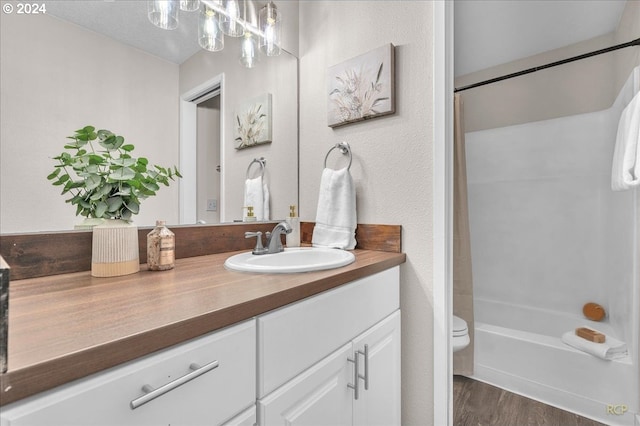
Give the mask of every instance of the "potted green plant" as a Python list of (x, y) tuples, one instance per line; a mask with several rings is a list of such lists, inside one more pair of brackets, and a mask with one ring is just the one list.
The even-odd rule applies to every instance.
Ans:
[[(156, 194), (162, 184), (169, 187), (169, 181), (181, 176), (177, 168), (167, 168), (156, 165), (150, 166), (148, 160), (143, 157), (136, 158), (132, 156), (134, 145), (125, 143), (125, 139), (108, 130), (96, 130), (92, 125), (75, 131), (75, 135), (67, 137), (71, 140), (63, 147), (67, 150), (53, 158), (59, 162), (47, 177), (53, 185), (62, 187), (62, 195), (71, 194), (65, 201), (76, 206), (76, 215), (88, 218), (121, 219), (128, 221), (139, 212), (140, 201)], [(97, 150), (94, 141), (103, 149)]]
[[(146, 157), (133, 157), (134, 145), (125, 143), (125, 138), (107, 130), (97, 130), (92, 126), (86, 126), (67, 138), (72, 140), (64, 145), (65, 151), (53, 158), (58, 162), (47, 178), (55, 186), (62, 187), (62, 195), (68, 195), (66, 202), (76, 206), (76, 215), (105, 222), (93, 227), (92, 276), (114, 276), (137, 272), (139, 268), (137, 228), (130, 223), (132, 216), (139, 212), (141, 201), (156, 194), (161, 185), (169, 186), (170, 181), (181, 177), (177, 167), (167, 168), (156, 165), (150, 165)], [(114, 250), (114, 243), (119, 246)]]

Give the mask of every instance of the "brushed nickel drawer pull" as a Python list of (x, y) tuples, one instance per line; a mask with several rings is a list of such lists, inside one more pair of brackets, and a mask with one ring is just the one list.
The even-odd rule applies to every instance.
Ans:
[[(361, 378), (364, 382), (364, 389), (367, 390), (369, 389), (369, 353), (368, 346), (366, 343), (364, 346), (364, 352), (360, 350), (356, 350), (354, 354), (354, 358), (348, 358), (347, 361), (354, 363), (354, 384), (348, 383), (347, 387), (354, 390), (354, 399), (358, 401), (360, 390), (359, 385), (359, 381)], [(359, 373), (359, 356), (363, 354), (364, 360), (364, 375)]]
[(194, 379), (218, 367), (220, 363), (216, 360), (203, 366), (193, 363), (190, 366), (191, 372), (155, 389), (146, 383), (142, 388), (145, 393), (144, 395), (135, 399), (130, 402), (131, 409), (135, 409), (148, 402)]

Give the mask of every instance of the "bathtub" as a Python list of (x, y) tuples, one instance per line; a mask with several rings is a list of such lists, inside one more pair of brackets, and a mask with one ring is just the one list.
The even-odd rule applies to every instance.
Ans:
[(475, 368), (473, 378), (542, 402), (607, 424), (633, 426), (635, 414), (640, 412), (638, 405), (640, 374), (636, 363), (637, 355), (632, 354), (619, 360), (605, 361), (572, 348), (564, 344), (560, 338), (563, 333), (583, 325), (587, 325), (619, 338), (619, 333), (606, 323), (595, 323), (581, 318), (555, 312), (476, 298), (474, 302), (475, 318)]

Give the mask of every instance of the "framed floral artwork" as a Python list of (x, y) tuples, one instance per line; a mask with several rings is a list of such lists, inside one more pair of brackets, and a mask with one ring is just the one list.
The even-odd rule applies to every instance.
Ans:
[(394, 65), (394, 47), (391, 43), (331, 67), (328, 70), (328, 126), (335, 127), (350, 123), (387, 115), (395, 112)]
[(237, 107), (234, 113), (234, 140), (236, 149), (242, 149), (266, 143), (272, 142), (272, 114), (271, 109), (272, 105), (270, 92), (253, 99), (248, 100)]

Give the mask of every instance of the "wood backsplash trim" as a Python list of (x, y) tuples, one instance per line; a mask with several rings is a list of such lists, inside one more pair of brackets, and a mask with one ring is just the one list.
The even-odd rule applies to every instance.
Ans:
[[(15, 280), (91, 270), (92, 231), (70, 231), (60, 232), (17, 234), (5, 234), (0, 236), (0, 253), (11, 268), (11, 281)], [(169, 228), (176, 234), (176, 258), (186, 258), (239, 250), (252, 249), (255, 244), (254, 239), (244, 239), (245, 231), (271, 231), (275, 222), (262, 223), (184, 226), (173, 226)], [(356, 232), (357, 248), (363, 249), (401, 253), (401, 225), (375, 225), (359, 224)], [(139, 227), (139, 239), (140, 263), (146, 263), (146, 236), (154, 227)], [(301, 239), (303, 243), (311, 243), (314, 222), (301, 222)]]
[[(358, 224), (356, 230), (356, 248), (360, 249), (381, 251), (399, 253), (401, 252), (401, 239), (402, 229), (401, 225), (387, 225), (365, 224)], [(301, 222), (301, 242), (311, 244), (312, 240), (313, 231), (315, 224), (314, 222)]]
[[(91, 270), (92, 231), (71, 231), (61, 232), (0, 235), (0, 253), (11, 267), (11, 280), (13, 280), (85, 271)], [(215, 225), (181, 226), (169, 227), (176, 236), (176, 258), (184, 258), (253, 248), (255, 241), (244, 238), (244, 231), (261, 231), (265, 233), (273, 228), (274, 223), (241, 224)], [(138, 231), (140, 263), (146, 263), (146, 236), (154, 227), (140, 227)]]

